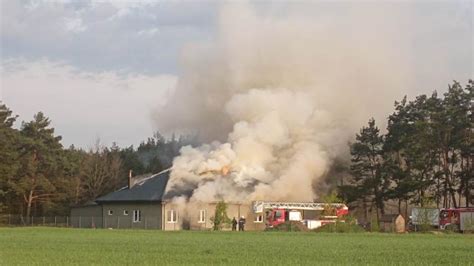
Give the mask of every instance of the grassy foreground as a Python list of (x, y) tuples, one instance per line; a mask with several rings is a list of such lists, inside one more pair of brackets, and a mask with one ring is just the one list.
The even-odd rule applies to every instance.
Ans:
[(371, 264), (376, 265), (399, 264), (417, 264), (474, 265), (474, 235), (449, 234), (445, 235), (419, 234), (406, 234), (402, 235), (369, 233), (355, 234), (307, 233), (275, 232), (192, 232), (188, 231), (172, 232), (137, 230), (107, 230), (52, 228), (0, 228), (0, 265), (38, 265), (101, 264), (116, 265), (133, 264), (137, 265), (194, 264), (222, 264), (259, 265), (304, 264), (308, 265), (321, 264)]

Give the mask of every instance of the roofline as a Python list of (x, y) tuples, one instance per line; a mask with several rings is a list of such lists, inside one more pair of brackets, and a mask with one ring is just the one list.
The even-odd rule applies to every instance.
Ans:
[[(252, 204), (253, 201), (248, 201), (242, 202), (236, 201), (224, 201), (225, 204), (236, 204), (241, 205), (248, 204)], [(192, 203), (205, 204), (216, 204), (222, 201), (197, 201)], [(167, 200), (162, 200), (162, 203), (167, 204), (171, 203), (172, 205), (173, 201), (170, 199), (165, 199)], [(188, 203), (190, 202), (185, 202)]]
[(164, 201), (160, 200), (103, 200), (97, 201), (98, 200), (94, 201), (99, 204), (104, 203), (161, 203)]
[[(133, 187), (130, 188), (129, 186), (125, 186), (123, 187), (118, 189), (114, 191), (110, 192), (95, 199), (94, 202), (98, 204), (103, 203), (118, 203), (133, 202), (131, 203), (138, 202), (148, 202), (153, 203), (160, 202), (160, 204), (163, 200), (164, 193), (161, 195), (160, 199), (150, 199), (152, 200), (146, 199), (131, 200), (129, 199), (102, 199), (109, 195), (122, 191), (129, 189), (133, 189)], [(162, 174), (169, 172), (171, 172), (172, 168), (168, 168), (159, 172), (143, 178), (137, 181), (135, 184), (139, 184), (141, 185), (147, 181)], [(166, 191), (167, 186), (169, 179), (169, 174), (164, 185), (164, 192)]]

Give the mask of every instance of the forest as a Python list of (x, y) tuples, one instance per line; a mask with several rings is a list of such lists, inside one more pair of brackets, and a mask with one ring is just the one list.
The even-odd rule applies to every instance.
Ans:
[(454, 81), (448, 88), (447, 92), (440, 97), (436, 91), (429, 96), (421, 95), (409, 101), (406, 96), (400, 101), (395, 102), (394, 112), (388, 116), (387, 127), (384, 134), (377, 126), (373, 118), (356, 134), (355, 139), (350, 145), (351, 163), (349, 169), (351, 180), (338, 187), (339, 196), (346, 202), (363, 209), (366, 217), (370, 215), (376, 215), (377, 219), (384, 213), (387, 201), (395, 201), (398, 206), (398, 212), (407, 215), (408, 205), (434, 208), (467, 207), (473, 204), (474, 178), (474, 130), (473, 81), (469, 80), (464, 87), (458, 82)]
[[(399, 213), (406, 213), (409, 206), (457, 207), (473, 205), (474, 175), (474, 142), (473, 81), (469, 80), (464, 87), (455, 80), (441, 97), (436, 91), (429, 95), (420, 95), (410, 100), (405, 97), (395, 103), (393, 113), (388, 116), (386, 130), (380, 130), (373, 118), (357, 133), (349, 146), (351, 159), (350, 164), (344, 167), (350, 178), (337, 186), (338, 196), (352, 208), (363, 209), (366, 216), (373, 215), (379, 216), (385, 213), (387, 202), (396, 202)], [(24, 121), (17, 127), (18, 116), (4, 104), (0, 104), (0, 213), (20, 214), (26, 216), (38, 216), (67, 215), (71, 207), (83, 204), (125, 185), (130, 171), (134, 176), (158, 172), (171, 166), (173, 158), (178, 155), (181, 146), (198, 144), (197, 137), (185, 136), (165, 138), (158, 132), (135, 147), (102, 146), (99, 140), (91, 149), (64, 147), (61, 143), (61, 136), (56, 135), (50, 119), (41, 112), (36, 113), (31, 121)]]
[(61, 136), (56, 135), (50, 119), (41, 112), (36, 113), (32, 121), (22, 122), (18, 130), (14, 125), (18, 117), (4, 104), (0, 104), (0, 213), (19, 214), (27, 217), (34, 216), (40, 216), (67, 215), (71, 207), (80, 205), (94, 200), (98, 197), (122, 187), (127, 184), (130, 170), (133, 176), (137, 176), (149, 173), (157, 173), (171, 166), (172, 160), (179, 152), (180, 147), (192, 144), (196, 140), (191, 137), (182, 137), (177, 138), (173, 135), (170, 139), (166, 139), (158, 132), (143, 142), (136, 148), (132, 146), (121, 148), (114, 144), (110, 147), (106, 147), (97, 140), (95, 145), (87, 150), (72, 146), (65, 148), (61, 143)]

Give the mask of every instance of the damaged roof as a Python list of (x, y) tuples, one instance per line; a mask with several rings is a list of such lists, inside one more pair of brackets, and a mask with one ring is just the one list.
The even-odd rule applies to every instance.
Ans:
[(130, 188), (127, 186), (118, 190), (105, 195), (96, 199), (96, 203), (113, 202), (161, 202), (163, 198), (166, 188), (167, 183), (169, 179), (170, 170), (168, 169), (157, 174), (146, 177), (135, 181), (133, 186)]

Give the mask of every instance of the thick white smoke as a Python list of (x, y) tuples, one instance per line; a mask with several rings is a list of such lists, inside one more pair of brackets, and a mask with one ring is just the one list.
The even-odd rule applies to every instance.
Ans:
[(174, 196), (186, 191), (193, 201), (246, 201), (259, 199), (312, 201), (316, 196), (312, 188), (327, 172), (334, 158), (347, 152), (347, 142), (360, 126), (375, 113), (390, 109), (392, 100), (401, 97), (400, 86), (407, 68), (400, 67), (404, 57), (400, 56), (401, 45), (394, 45), (394, 34), (402, 35), (387, 22), (388, 14), (381, 16), (369, 11), (347, 10), (347, 16), (355, 18), (353, 24), (330, 23), (323, 17), (313, 17), (290, 12), (285, 16), (277, 18), (270, 15), (258, 15), (253, 7), (246, 5), (226, 5), (221, 9), (218, 38), (213, 44), (188, 45), (183, 56), (183, 71), (174, 94), (165, 109), (156, 116), (160, 127), (177, 130), (199, 132), (201, 137), (211, 143), (197, 148), (185, 147), (181, 150), (181, 155), (174, 160), (168, 192)]
[(193, 198), (200, 201), (214, 201), (221, 199), (237, 201), (261, 199), (288, 200), (313, 200), (312, 184), (313, 180), (323, 175), (327, 169), (331, 159), (326, 147), (320, 142), (334, 134), (329, 114), (317, 108), (312, 101), (310, 95), (304, 92), (297, 92), (286, 89), (253, 89), (247, 92), (235, 95), (225, 104), (225, 111), (235, 123), (232, 131), (228, 137), (228, 142), (223, 144), (216, 142), (196, 148), (184, 147), (181, 151), (181, 155), (174, 160), (169, 188), (194, 189)]

